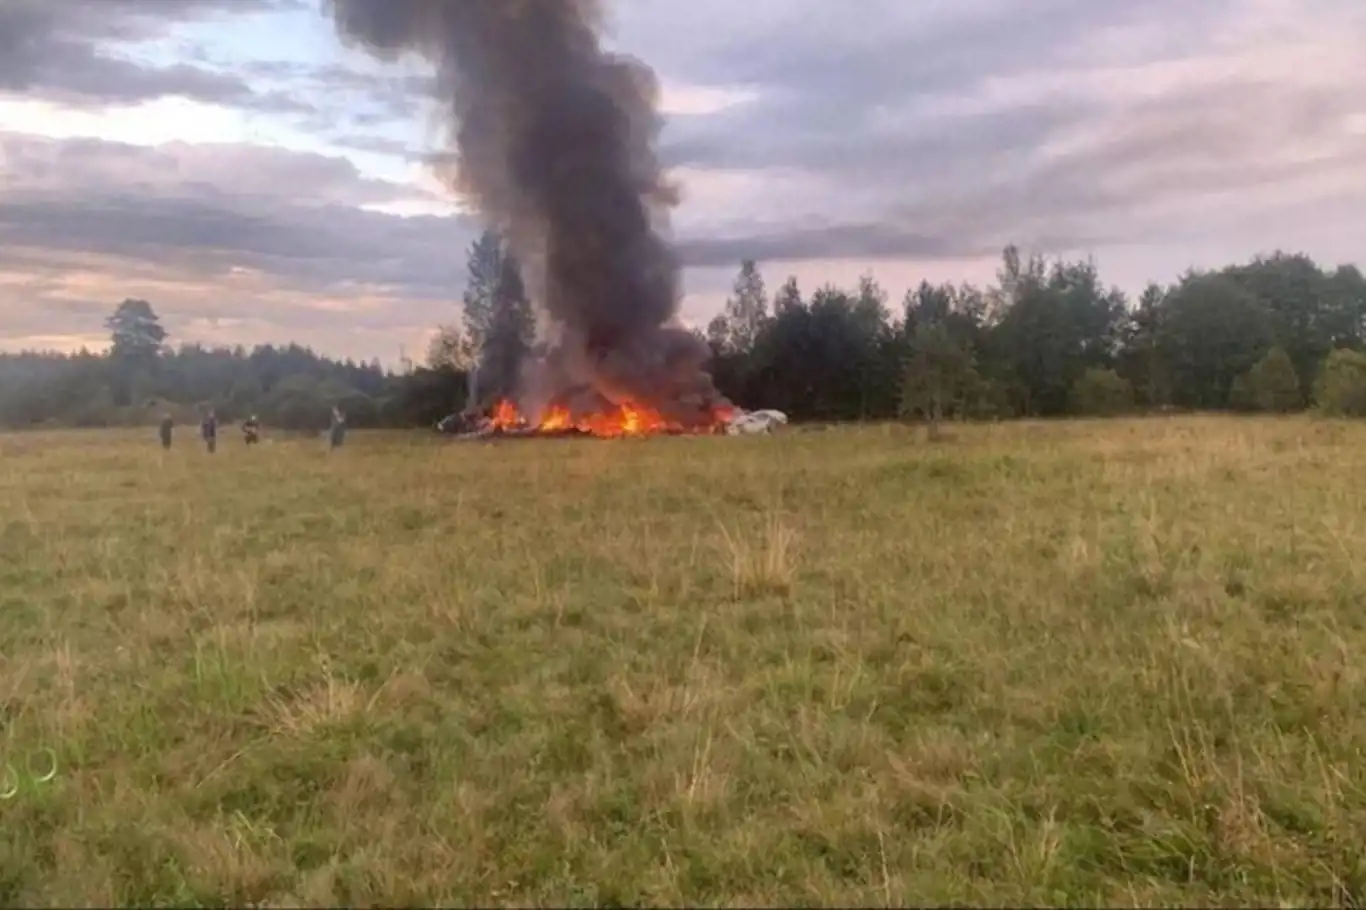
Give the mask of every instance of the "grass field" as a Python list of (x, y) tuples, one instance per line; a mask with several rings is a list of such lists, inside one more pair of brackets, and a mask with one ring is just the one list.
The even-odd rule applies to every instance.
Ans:
[(1295, 419), (1179, 418), (957, 428), (942, 443), (894, 426), (790, 433), (775, 437), (447, 444), (423, 434), (354, 436), (332, 457), (318, 440), (283, 441), (248, 451), (230, 434), (212, 459), (185, 432), (168, 455), (147, 435), (64, 433), (0, 436), (0, 756), (13, 769), (0, 810), (0, 904), (523, 904), (1344, 904), (1366, 903), (1366, 426)]

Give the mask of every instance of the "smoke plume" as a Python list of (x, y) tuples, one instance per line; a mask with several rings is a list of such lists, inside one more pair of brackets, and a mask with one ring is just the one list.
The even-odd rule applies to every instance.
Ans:
[(675, 323), (679, 296), (679, 263), (664, 236), (668, 211), (677, 201), (653, 149), (660, 122), (655, 106), (658, 88), (653, 72), (639, 61), (605, 52), (600, 45), (601, 7), (595, 0), (330, 0), (340, 34), (386, 59), (414, 51), (433, 63), (458, 164), (452, 183), (506, 239), (525, 269), (527, 283), (550, 327), (547, 352), (524, 377), (531, 408), (589, 389), (608, 401), (646, 403), (682, 422), (705, 420), (721, 401), (706, 370), (707, 345)]

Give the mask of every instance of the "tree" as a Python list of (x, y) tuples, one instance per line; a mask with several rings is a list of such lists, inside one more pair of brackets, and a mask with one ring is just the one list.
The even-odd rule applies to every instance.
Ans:
[(1354, 265), (1341, 265), (1327, 276), (1325, 292), (1327, 299), (1326, 308), (1331, 315), (1332, 326), (1331, 333), (1334, 348), (1350, 348), (1359, 349), (1366, 344), (1366, 276)]
[(124, 408), (137, 400), (145, 399), (151, 394), (155, 384), (152, 374), (167, 334), (150, 304), (146, 300), (128, 298), (124, 300), (106, 320), (105, 324), (111, 333), (112, 392), (115, 406)]
[(732, 350), (731, 341), (731, 332), (729, 320), (725, 314), (721, 313), (712, 318), (708, 323), (705, 335), (707, 340), (715, 355), (724, 356), (736, 353)]
[(535, 328), (534, 315), (517, 260), (506, 248), (496, 232), (486, 231), (471, 245), (467, 259), (467, 286), (463, 296), (464, 314), (464, 344), (475, 356), (479, 405), (512, 394), (515, 390), (523, 360), (534, 338)]
[(1279, 344), (1271, 348), (1255, 365), (1235, 380), (1230, 392), (1230, 405), (1236, 409), (1286, 413), (1300, 408), (1303, 403), (1299, 378), (1288, 354)]
[(769, 304), (764, 281), (755, 260), (744, 260), (733, 285), (732, 293), (726, 301), (723, 312), (712, 320), (708, 327), (708, 340), (714, 350), (724, 354), (747, 353), (753, 350), (755, 343), (769, 318)]
[(935, 286), (923, 280), (914, 290), (907, 291), (903, 301), (903, 316), (905, 330), (909, 336), (913, 335), (917, 326), (925, 325), (944, 324), (949, 318), (953, 307), (952, 289), (949, 285)]
[(906, 365), (901, 392), (900, 407), (903, 416), (921, 415), (928, 421), (931, 439), (938, 436), (940, 422), (949, 406), (959, 400), (975, 376), (975, 370), (971, 354), (955, 341), (943, 323), (918, 326), (912, 341), (912, 353)]
[(803, 304), (803, 300), (796, 277), (789, 276), (774, 296), (773, 307), (775, 317), (796, 308), (800, 308)]
[(1278, 252), (1268, 256), (1259, 256), (1248, 264), (1226, 268), (1221, 272), (1265, 307), (1276, 343), (1284, 352), (1301, 382), (1301, 399), (1309, 393), (1314, 370), (1334, 347), (1359, 337), (1359, 312), (1352, 304), (1350, 292), (1346, 297), (1340, 293), (1343, 287), (1336, 278), (1325, 273), (1307, 256)]
[(1327, 416), (1356, 417), (1366, 417), (1366, 353), (1340, 347), (1329, 354), (1320, 368), (1314, 387), (1314, 401), (1318, 411)]
[(1112, 367), (1126, 313), (1125, 297), (1117, 288), (1104, 289), (1094, 262), (1056, 262), (1050, 267), (1037, 256), (1021, 267), (1017, 252), (1007, 248), (1001, 271), (1003, 290), (996, 295), (998, 323), (993, 327), (994, 343), (1022, 414), (1057, 415), (1068, 411), (1071, 388), (1088, 367)]
[(904, 368), (904, 350), (897, 335), (899, 327), (894, 325), (887, 305), (888, 294), (872, 275), (866, 273), (860, 277), (852, 305), (852, 316), (860, 341), (857, 360), (859, 398), (858, 419), (875, 419), (896, 415), (899, 399), (897, 385)]
[(1168, 404), (1170, 399), (1169, 383), (1159, 356), (1158, 338), (1163, 308), (1167, 292), (1157, 283), (1149, 283), (1142, 292), (1135, 308), (1130, 312), (1122, 325), (1119, 340), (1119, 351), (1116, 361), (1119, 374), (1129, 382), (1138, 403), (1150, 407)]
[(196, 410), (213, 406), (225, 422), (256, 413), (270, 426), (293, 429), (318, 426), (332, 403), (343, 402), (350, 420), (360, 427), (379, 422), (384, 404), (403, 395), (407, 382), (374, 362), (368, 365), (329, 359), (300, 346), (211, 348), (187, 343), (176, 349), (164, 349), (157, 354), (151, 369), (110, 353), (0, 355), (0, 426), (28, 426), (45, 423), (75, 426), (144, 425), (157, 420), (168, 409), (180, 420), (194, 420)]
[(436, 334), (431, 338), (426, 355), (426, 366), (431, 369), (448, 369), (465, 371), (473, 367), (477, 358), (477, 350), (465, 331), (458, 325), (443, 325), (438, 327)]
[(871, 335), (888, 328), (889, 314), (887, 306), (888, 294), (872, 274), (866, 273), (859, 277), (854, 303), (855, 313)]
[(381, 413), (384, 423), (389, 425), (430, 427), (447, 416), (463, 409), (466, 403), (467, 374), (447, 368), (429, 369), (423, 367), (399, 378), (393, 393), (381, 401)]
[(479, 404), (510, 396), (516, 392), (525, 358), (534, 340), (535, 328), (534, 314), (522, 278), (518, 261), (509, 253), (503, 253), (498, 283), (495, 287), (491, 317), (485, 332), (477, 366)]
[[(870, 327), (860, 314), (855, 296), (829, 285), (816, 291), (808, 305), (791, 305), (766, 323), (751, 354), (719, 356), (714, 371), (720, 387), (732, 400), (757, 402), (786, 411), (793, 419), (848, 419), (874, 416), (889, 417), (895, 413), (896, 375), (889, 383), (869, 367), (882, 353), (878, 334), (887, 332), (885, 324)], [(889, 398), (891, 404), (881, 411), (880, 398)], [(890, 387), (891, 393), (884, 396), (878, 383)]]
[(467, 253), (467, 284), (462, 298), (464, 327), (466, 335), (476, 351), (481, 349), (487, 336), (494, 312), (496, 291), (501, 280), (503, 265), (503, 245), (498, 233), (487, 229), (473, 243)]
[(1234, 380), (1253, 366), (1275, 342), (1271, 322), (1265, 306), (1234, 281), (1218, 273), (1187, 273), (1163, 301), (1156, 343), (1159, 366), (1171, 383), (1172, 403), (1189, 408), (1220, 409), (1228, 406)]
[(105, 321), (106, 328), (111, 332), (112, 352), (116, 359), (148, 363), (157, 356), (168, 336), (152, 306), (145, 300), (128, 298), (124, 300)]
[[(879, 356), (886, 325), (870, 308), (872, 302), (864, 287), (856, 297), (830, 285), (816, 291), (809, 306), (812, 357), (808, 367), (816, 367), (815, 377), (818, 381), (815, 398), (819, 412), (841, 414), (847, 419), (866, 419), (879, 416), (891, 416), (878, 407), (878, 387), (887, 384), (878, 374)], [(895, 407), (895, 394), (891, 398), (891, 408)]]

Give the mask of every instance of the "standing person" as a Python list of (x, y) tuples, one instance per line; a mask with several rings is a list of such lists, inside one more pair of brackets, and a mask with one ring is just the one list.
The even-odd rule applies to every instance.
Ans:
[(250, 446), (259, 442), (260, 426), (259, 422), (256, 416), (252, 414), (242, 425), (245, 443)]
[(206, 446), (208, 453), (213, 454), (216, 450), (217, 428), (217, 421), (215, 411), (211, 409), (206, 412), (201, 425), (201, 434)]
[(342, 445), (344, 441), (346, 429), (345, 415), (339, 406), (333, 406), (328, 436), (329, 444), (329, 450), (334, 450)]
[(170, 413), (165, 413), (162, 418), (159, 425), (159, 434), (161, 445), (164, 450), (169, 450), (172, 445), (172, 440), (174, 423)]

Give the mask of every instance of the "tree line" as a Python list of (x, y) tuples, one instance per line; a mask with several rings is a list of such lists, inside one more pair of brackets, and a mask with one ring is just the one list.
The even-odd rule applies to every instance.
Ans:
[(106, 321), (112, 342), (106, 353), (84, 350), (71, 354), (32, 352), (0, 355), (0, 426), (11, 428), (47, 426), (96, 427), (152, 424), (168, 411), (180, 422), (197, 422), (202, 412), (213, 408), (221, 420), (232, 423), (254, 415), (272, 427), (317, 431), (327, 426), (331, 406), (340, 404), (354, 426), (403, 425), (413, 420), (395, 407), (402, 402), (397, 375), (383, 369), (377, 361), (367, 364), (329, 359), (299, 345), (217, 348), (186, 344), (173, 349), (151, 303), (131, 298), (120, 303)]
[[(717, 385), (729, 398), (749, 408), (779, 408), (798, 421), (1095, 416), (1168, 409), (1288, 412), (1313, 407), (1332, 414), (1366, 416), (1366, 279), (1355, 265), (1324, 269), (1306, 255), (1278, 253), (1216, 270), (1190, 270), (1168, 285), (1150, 283), (1135, 300), (1102, 280), (1094, 261), (1025, 257), (1013, 246), (1005, 249), (993, 285), (919, 283), (896, 302), (871, 273), (849, 289), (826, 284), (807, 293), (792, 276), (771, 293), (756, 261), (743, 262), (722, 312), (706, 328)], [(521, 356), (531, 347), (533, 319), (522, 283), (494, 236), (488, 233), (470, 249), (465, 325), (444, 326), (431, 354), (431, 364), (463, 373), (492, 348), (500, 363)]]
[(1353, 265), (1324, 270), (1307, 256), (1279, 253), (1215, 271), (1189, 271), (1170, 285), (1149, 284), (1135, 301), (1102, 281), (1094, 262), (1023, 258), (1014, 247), (1006, 248), (994, 286), (920, 284), (907, 292), (896, 309), (873, 277), (867, 276), (852, 290), (823, 286), (806, 298), (794, 279), (788, 279), (770, 299), (756, 263), (744, 262), (724, 311), (709, 327), (719, 383), (736, 397), (788, 411), (794, 419), (989, 418), (1115, 415), (1140, 410), (1178, 409), (1289, 412), (1313, 406), (1332, 414), (1366, 416), (1366, 280)]
[[(992, 419), (1077, 415), (1098, 416), (1171, 409), (1289, 412), (1312, 407), (1329, 414), (1366, 417), (1366, 279), (1354, 265), (1325, 269), (1305, 255), (1278, 253), (1216, 270), (1190, 270), (1168, 285), (1149, 284), (1135, 300), (1103, 282), (1093, 261), (1025, 257), (1009, 246), (992, 285), (920, 283), (896, 302), (870, 273), (850, 289), (826, 285), (807, 292), (790, 276), (771, 293), (757, 262), (743, 262), (723, 311), (702, 332), (714, 352), (712, 370), (720, 390), (743, 407), (783, 409), (795, 421)], [(125, 300), (107, 321), (112, 343), (107, 353), (0, 355), (0, 426), (99, 425), (148, 422), (164, 408), (214, 408), (228, 421), (253, 413), (269, 425), (306, 430), (324, 427), (331, 405), (341, 405), (354, 426), (427, 426), (465, 405), (472, 391), (483, 405), (512, 389), (520, 359), (534, 352), (535, 318), (519, 269), (495, 234), (487, 233), (471, 245), (462, 320), (440, 328), (423, 365), (393, 373), (379, 366), (330, 359), (299, 346), (222, 349), (185, 345), (172, 349), (150, 303)]]

